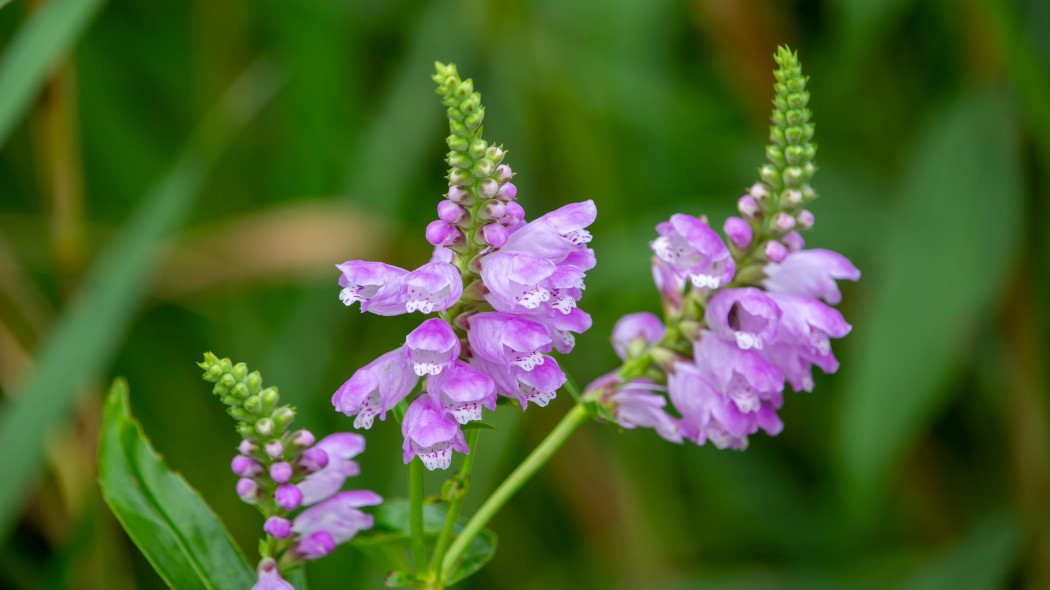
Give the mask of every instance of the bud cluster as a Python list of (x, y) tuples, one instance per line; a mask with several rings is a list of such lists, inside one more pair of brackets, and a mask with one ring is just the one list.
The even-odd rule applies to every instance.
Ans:
[(503, 161), (505, 153), (501, 146), (489, 145), (481, 136), (485, 109), (481, 104), (480, 92), (474, 91), (472, 79), (461, 80), (455, 65), (437, 63), (433, 80), (439, 85), (437, 91), (446, 107), (451, 132), (446, 141), (450, 149), (447, 160), (450, 167), (446, 199), (438, 205), (438, 218), (427, 227), (426, 236), (431, 245), (446, 247), (456, 253), (457, 266), (469, 272), (467, 263), (484, 250), (503, 246), (509, 237), (510, 229), (523, 221), (524, 211), (516, 201), (517, 189), (511, 181), (514, 172)]
[[(260, 553), (267, 567), (260, 566), (260, 576), (267, 575), (274, 558), (281, 557), (281, 565), (285, 567), (330, 553), (338, 543), (346, 541), (359, 530), (371, 526), (371, 517), (356, 510), (359, 506), (377, 504), (382, 499), (368, 491), (337, 493), (346, 479), (359, 471), (356, 463), (349, 460), (364, 449), (364, 438), (352, 433), (336, 433), (318, 442), (309, 430), (290, 430), (296, 414), (290, 405), (281, 405), (276, 387), (263, 387), (261, 375), (256, 371), (250, 373), (245, 363), (236, 363), (208, 352), (198, 366), (204, 370), (203, 379), (214, 384), (213, 391), (227, 407), (227, 411), (237, 422), (237, 431), (243, 438), (231, 463), (231, 471), (240, 478), (236, 485), (237, 494), (245, 502), (256, 506), (266, 519), (263, 529), (267, 535), (260, 543)], [(326, 520), (329, 515), (346, 512), (349, 524), (337, 527)], [(318, 504), (292, 519), (289, 513), (312, 504)]]
[(799, 232), (812, 228), (814, 220), (813, 214), (804, 208), (817, 197), (809, 183), (817, 170), (813, 162), (817, 147), (812, 141), (815, 126), (810, 121), (812, 113), (808, 108), (810, 96), (806, 88), (808, 78), (802, 74), (797, 54), (781, 46), (774, 58), (780, 67), (774, 73), (776, 79), (770, 130), (770, 143), (765, 150), (768, 163), (758, 169), (761, 182), (755, 184), (737, 201), (741, 217), (728, 218), (723, 228), (729, 240), (729, 247), (738, 263), (740, 283), (756, 283), (762, 279), (760, 269), (765, 263), (781, 263), (789, 253), (801, 250), (805, 244)]

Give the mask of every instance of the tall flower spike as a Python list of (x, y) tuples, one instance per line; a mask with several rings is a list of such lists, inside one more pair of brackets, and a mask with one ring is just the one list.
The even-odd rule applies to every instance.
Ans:
[[(771, 198), (767, 202), (772, 206), (766, 210), (772, 212), (779, 206), (788, 205), (794, 208), (799, 208), (816, 198), (809, 183), (816, 170), (813, 162), (816, 152), (816, 145), (811, 142), (815, 127), (810, 121), (812, 114), (808, 107), (810, 96), (806, 88), (808, 78), (802, 74), (797, 54), (784, 47), (779, 47), (774, 59), (780, 67), (773, 73), (776, 77), (774, 107), (771, 117), (770, 138), (771, 144), (767, 148), (768, 165), (759, 169), (760, 177), (770, 191)], [(797, 191), (798, 196), (788, 191)]]

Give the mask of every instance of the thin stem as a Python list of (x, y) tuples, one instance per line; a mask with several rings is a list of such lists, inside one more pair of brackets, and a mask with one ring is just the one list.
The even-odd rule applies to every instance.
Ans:
[(423, 463), (417, 456), (409, 464), (410, 508), (410, 525), (411, 549), (415, 573), (422, 574), (427, 568), (426, 552), (423, 525)]
[(533, 451), (503, 482), (484, 503), (455, 540), (442, 561), (438, 579), (445, 580), (472, 541), (507, 502), (551, 457), (566, 441), (569, 437), (592, 416), (585, 404), (577, 404), (566, 415), (545, 439)]
[(481, 430), (476, 428), (469, 431), (467, 435), (467, 445), (471, 452), (464, 457), (457, 477), (462, 487), (451, 501), (443, 528), (437, 541), (430, 565), (430, 572), (436, 572), (449, 545), (460, 510), (462, 503), (469, 488), (472, 465), (476, 452), (476, 444)]

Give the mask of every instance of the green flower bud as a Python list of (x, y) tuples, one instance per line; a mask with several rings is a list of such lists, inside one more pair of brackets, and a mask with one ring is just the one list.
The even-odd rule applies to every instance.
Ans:
[(764, 165), (759, 169), (760, 179), (768, 185), (777, 190), (781, 184), (780, 174), (774, 166), (770, 165)]
[(277, 387), (271, 386), (262, 391), (260, 394), (262, 405), (262, 414), (268, 414), (272, 413), (279, 402), (279, 396)]
[(250, 394), (248, 387), (242, 382), (240, 382), (235, 384), (230, 393), (234, 397), (240, 400), (247, 398)]
[(276, 431), (282, 433), (288, 430), (294, 420), (295, 414), (294, 410), (289, 406), (285, 405), (278, 408), (273, 412), (273, 424), (275, 425)]
[(461, 99), (469, 98), (474, 93), (472, 79), (468, 79), (458, 85), (455, 89), (452, 94)]
[(461, 186), (468, 186), (474, 183), (474, 178), (469, 171), (458, 169), (453, 169), (449, 175), (449, 181), (450, 185)]
[(243, 422), (253, 422), (257, 417), (244, 408), (236, 406), (228, 408), (227, 412), (236, 420)]
[(231, 389), (235, 384), (236, 386), (237, 380), (227, 370), (224, 375), (219, 379), (219, 385), (227, 389)]
[(262, 385), (262, 379), (259, 372), (255, 371), (247, 375), (244, 382), (248, 388), (249, 392), (254, 394), (259, 392)]
[(472, 114), (480, 107), (481, 101), (480, 93), (474, 93), (469, 97), (462, 101), (458, 106), (461, 111), (466, 114)]
[(457, 151), (466, 151), (468, 148), (468, 140), (464, 137), (456, 135), (451, 135), (447, 137), (446, 141), (450, 149)]
[(262, 415), (263, 405), (261, 395), (257, 394), (250, 397), (244, 401), (243, 406), (246, 411), (256, 416)]
[(467, 116), (464, 120), (464, 125), (471, 130), (476, 130), (481, 124), (484, 119), (484, 107), (479, 107), (476, 111)]
[(256, 434), (265, 438), (271, 437), (275, 431), (275, 420), (268, 418), (261, 418), (255, 422), (254, 429)]
[(465, 169), (470, 167), (473, 163), (472, 159), (466, 153), (454, 151), (449, 153), (448, 163), (455, 168)]
[(248, 373), (248, 369), (245, 363), (241, 362), (236, 364), (233, 368), (232, 373), (235, 379), (239, 381), (243, 381)]
[(479, 138), (470, 143), (469, 152), (470, 157), (476, 160), (480, 159), (485, 156), (488, 146), (487, 142), (484, 140)]
[(227, 358), (224, 358), (219, 360), (219, 365), (222, 369), (224, 373), (231, 373), (233, 368), (231, 360)]
[(242, 422), (236, 425), (237, 433), (243, 438), (248, 439), (256, 437), (255, 425), (250, 422)]
[(465, 113), (458, 108), (452, 107), (447, 110), (448, 118), (458, 121), (462, 121), (466, 117), (467, 113)]
[(505, 156), (505, 151), (501, 147), (493, 146), (489, 146), (485, 153), (485, 157), (493, 161), (498, 166), (502, 161)]
[(462, 136), (466, 136), (469, 133), (464, 123), (460, 121), (450, 119), (449, 125), (452, 132), (454, 134)]
[(480, 179), (483, 178), (489, 178), (495, 170), (496, 165), (491, 161), (483, 158), (479, 160), (474, 164), (473, 171), (474, 176)]
[(791, 187), (799, 187), (805, 176), (803, 169), (796, 166), (792, 166), (785, 169), (782, 176), (785, 185)]
[(785, 151), (782, 151), (781, 148), (775, 145), (769, 145), (766, 149), (767, 159), (776, 166), (781, 167), (785, 165)]
[(213, 382), (213, 383), (219, 381), (223, 374), (221, 367), (216, 364), (210, 366), (206, 371), (203, 377), (206, 381)]
[(232, 395), (227, 394), (220, 397), (220, 401), (225, 405), (230, 406), (240, 406), (243, 400), (239, 398)]

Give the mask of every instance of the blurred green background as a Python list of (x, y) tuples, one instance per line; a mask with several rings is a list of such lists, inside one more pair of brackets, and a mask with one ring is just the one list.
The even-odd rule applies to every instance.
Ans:
[[(491, 524), (500, 537), (499, 553), (465, 588), (1050, 588), (1050, 443), (1048, 439), (1047, 354), (1050, 249), (1044, 224), (1050, 217), (1050, 3), (1043, 0), (591, 1), (298, 1), (0, 0), (0, 585), (6, 589), (122, 589), (164, 587), (101, 502), (93, 468), (102, 393), (113, 376), (129, 379), (132, 408), (169, 464), (198, 488), (252, 558), (262, 521), (236, 497), (228, 465), (238, 438), (194, 364), (206, 349), (250, 364), (300, 409), (300, 423), (322, 433), (350, 429), (351, 421), (331, 411), (330, 394), (357, 368), (399, 343), (419, 317), (376, 318), (339, 304), (333, 264), (358, 257), (414, 267), (429, 257), (423, 231), (445, 189), (445, 117), (429, 78), (435, 60), (456, 62), (482, 93), (487, 109), (485, 137), (507, 147), (528, 216), (591, 197), (600, 208), (592, 245), (599, 256), (582, 305), (596, 321), (562, 365), (582, 384), (615, 366), (607, 336), (619, 314), (659, 308), (647, 265), (654, 224), (674, 212), (705, 213), (720, 225), (761, 165), (772, 91), (773, 51), (782, 42), (797, 50), (810, 79), (820, 168), (810, 246), (837, 249), (864, 271), (861, 283), (844, 285), (843, 312), (855, 331), (835, 346), (843, 366), (835, 377), (820, 376), (813, 394), (788, 394), (781, 436), (755, 435), (745, 453), (667, 444), (653, 433), (586, 426)], [(572, 402), (563, 394), (549, 408), (496, 414), (497, 433), (483, 432), (468, 513), (558, 420)], [(391, 422), (372, 428), (356, 485), (391, 497), (407, 495), (398, 428)], [(307, 568), (312, 588), (378, 587), (382, 577), (349, 546)]]

